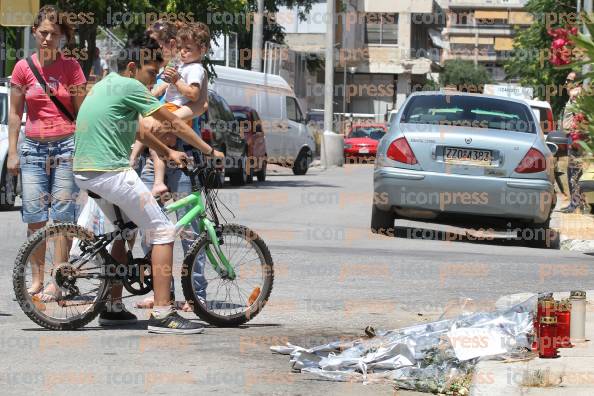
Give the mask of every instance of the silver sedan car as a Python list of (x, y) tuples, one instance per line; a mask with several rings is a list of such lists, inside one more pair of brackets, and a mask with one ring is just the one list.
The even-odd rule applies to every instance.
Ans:
[(524, 239), (531, 245), (542, 246), (547, 242), (550, 216), (555, 204), (553, 155), (557, 146), (547, 142), (529, 106), (523, 101), (500, 97), (452, 92), (424, 92), (411, 95), (391, 122), (389, 131), (379, 144), (374, 173), (374, 197), (371, 226), (373, 232), (382, 233), (394, 228), (394, 222), (397, 217), (432, 219), (443, 213), (483, 216), (486, 224), (493, 218), (503, 219), (530, 231)]

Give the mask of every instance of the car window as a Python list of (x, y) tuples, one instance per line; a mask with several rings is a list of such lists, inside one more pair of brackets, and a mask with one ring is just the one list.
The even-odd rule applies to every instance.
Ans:
[(0, 93), (0, 124), (8, 124), (8, 95), (4, 93)]
[(221, 118), (222, 118), (227, 121), (234, 121), (235, 119), (233, 113), (224, 98), (220, 97), (219, 98), (219, 103), (221, 114)]
[(249, 121), (247, 114), (246, 114), (242, 112), (233, 112), (235, 119), (239, 121)]
[(533, 110), (538, 113), (539, 123), (540, 121), (541, 128), (543, 132), (547, 133), (554, 129), (554, 125), (551, 125), (551, 121), (549, 118), (549, 109), (542, 107), (532, 107)]
[(218, 103), (218, 99), (216, 95), (210, 94), (208, 98), (209, 102), (208, 109), (208, 117), (209, 121), (213, 121), (219, 119), (220, 117), (220, 111)]
[(381, 138), (385, 135), (385, 131), (383, 129), (379, 128), (358, 128), (351, 132), (352, 133), (348, 136), (351, 138), (361, 138), (368, 137), (375, 140), (381, 140)]
[(401, 122), (406, 123), (441, 125), (506, 130), (530, 133), (536, 133), (533, 116), (529, 107), (520, 105), (516, 102), (498, 99), (473, 96), (439, 95), (414, 96), (409, 102), (404, 110)]
[(299, 107), (295, 98), (291, 97), (286, 97), (287, 118), (292, 121), (297, 122), (302, 122), (303, 117)]

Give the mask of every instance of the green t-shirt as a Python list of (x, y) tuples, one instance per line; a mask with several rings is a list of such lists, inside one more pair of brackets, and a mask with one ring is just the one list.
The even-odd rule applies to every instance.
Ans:
[(158, 109), (161, 105), (142, 83), (135, 79), (123, 77), (116, 73), (112, 72), (93, 87), (81, 105), (77, 117), (75, 137), (75, 150), (73, 167), (74, 171), (117, 171), (129, 169), (129, 157), (131, 153), (131, 147), (135, 141), (139, 116), (147, 117)]

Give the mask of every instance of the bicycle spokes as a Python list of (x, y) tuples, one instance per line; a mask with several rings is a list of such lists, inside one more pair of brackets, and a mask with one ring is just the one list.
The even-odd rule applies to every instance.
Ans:
[(30, 303), (45, 315), (55, 320), (65, 320), (82, 315), (92, 307), (100, 292), (104, 280), (103, 266), (96, 258), (91, 260), (83, 256), (71, 254), (73, 239), (66, 233), (49, 233), (46, 237), (34, 245), (24, 264), (23, 272), (24, 282), (29, 293)]

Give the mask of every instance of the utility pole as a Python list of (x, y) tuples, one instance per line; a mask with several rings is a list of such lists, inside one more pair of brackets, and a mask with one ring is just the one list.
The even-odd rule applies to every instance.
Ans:
[(252, 71), (261, 72), (262, 56), (263, 29), (264, 25), (263, 21), (264, 15), (264, 0), (257, 0), (257, 12), (254, 18), (253, 28), (252, 53)]
[(322, 137), (322, 146), (321, 161), (325, 169), (329, 164), (329, 159), (328, 134), (334, 134), (333, 129), (333, 110), (334, 88), (334, 53), (335, 31), (334, 16), (335, 18), (335, 0), (327, 0), (327, 24), (325, 58), (325, 89), (324, 112), (324, 133)]
[(473, 22), (475, 39), (474, 52), (474, 65), (476, 69), (478, 66), (479, 46), (479, 34), (477, 24), (477, 20), (475, 16), (473, 14)]

